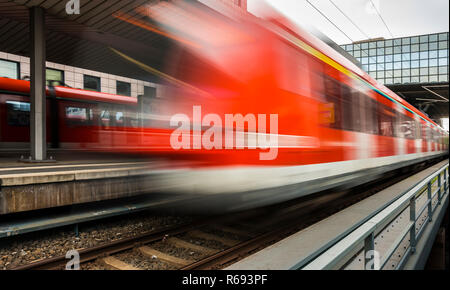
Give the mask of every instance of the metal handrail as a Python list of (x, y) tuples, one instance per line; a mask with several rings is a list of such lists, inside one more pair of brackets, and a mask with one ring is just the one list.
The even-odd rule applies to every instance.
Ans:
[[(364, 256), (365, 258), (364, 269), (382, 269), (390, 259), (405, 237), (409, 234), (410, 243), (396, 269), (401, 269), (407, 261), (407, 257), (415, 252), (417, 243), (426, 227), (432, 220), (433, 213), (441, 202), (444, 196), (448, 193), (449, 185), (449, 164), (447, 163), (438, 170), (418, 183), (402, 195), (379, 213), (360, 226), (352, 232), (337, 242), (329, 249), (301, 269), (332, 269), (338, 266), (346, 263), (350, 259), (344, 260), (349, 254), (360, 250), (361, 244), (364, 240)], [(375, 251), (375, 244), (374, 242), (376, 231), (381, 228), (388, 222), (392, 221), (408, 207), (410, 208), (410, 220), (408, 224), (388, 250), (379, 264), (373, 263), (367, 263), (369, 259), (367, 254), (375, 253), (369, 251)], [(422, 208), (417, 213), (416, 206), (416, 199), (426, 193), (427, 200)], [(416, 223), (425, 211), (428, 210), (428, 222), (424, 222), (417, 232)], [(437, 195), (437, 205), (433, 209), (433, 200)], [(436, 189), (432, 194), (432, 186), (437, 182), (438, 184)], [(444, 180), (442, 185), (442, 172)]]

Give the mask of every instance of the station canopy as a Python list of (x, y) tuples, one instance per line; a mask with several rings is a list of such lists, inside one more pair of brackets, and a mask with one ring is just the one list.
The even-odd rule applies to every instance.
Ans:
[[(142, 80), (154, 82), (161, 82), (160, 78), (137, 66), (116, 53), (111, 48), (133, 57), (157, 70), (170, 70), (163, 61), (167, 55), (173, 52), (173, 48), (177, 45), (175, 41), (152, 29), (156, 25), (149, 16), (138, 12), (140, 8), (162, 2), (158, 0), (96, 0), (86, 1), (80, 0), (80, 14), (69, 15), (66, 10), (66, 4), (70, 1), (52, 0), (0, 0), (0, 51), (25, 56), (30, 56), (30, 23), (29, 8), (35, 6), (43, 7), (46, 12), (46, 60), (52, 62)], [(217, 17), (224, 17), (224, 15), (202, 3), (207, 1), (190, 1), (207, 9)]]
[(449, 87), (448, 82), (438, 84), (434, 83), (424, 84), (411, 84), (393, 85), (389, 85), (389, 88), (411, 104), (426, 114), (434, 121), (439, 124), (441, 118), (449, 118)]

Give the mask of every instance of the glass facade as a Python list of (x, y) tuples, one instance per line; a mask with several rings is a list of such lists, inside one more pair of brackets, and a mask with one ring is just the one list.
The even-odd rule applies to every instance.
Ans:
[(131, 96), (131, 84), (126, 82), (118, 81), (116, 83), (116, 90), (118, 95), (129, 96)]
[(449, 70), (448, 71), (449, 45), (449, 32), (400, 38), (393, 39), (371, 40), (340, 46), (353, 56), (362, 64), (362, 68), (374, 78), (381, 83), (388, 85), (395, 84), (422, 83), (437, 83), (448, 82)]
[(101, 81), (100, 77), (98, 77), (87, 75), (83, 75), (84, 81), (84, 89), (87, 90), (96, 91), (100, 92), (101, 90)]

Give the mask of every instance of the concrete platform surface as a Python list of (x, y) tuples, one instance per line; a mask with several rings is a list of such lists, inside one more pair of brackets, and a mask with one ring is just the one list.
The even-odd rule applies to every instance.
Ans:
[(323, 252), (338, 240), (345, 236), (379, 212), (419, 182), (439, 169), (449, 162), (445, 160), (420, 172), (365, 199), (327, 218), (256, 253), (226, 268), (226, 270), (276, 270), (299, 269), (319, 254)]
[(142, 157), (107, 154), (63, 151), (56, 155), (57, 162), (51, 163), (28, 163), (18, 162), (19, 154), (1, 152), (0, 157), (0, 215), (50, 208), (78, 204), (129, 197), (140, 195), (148, 192), (152, 185), (144, 177), (163, 164), (160, 162)]
[(28, 166), (21, 166), (0, 168), (0, 186), (11, 186), (37, 184), (60, 182), (64, 182), (76, 180), (81, 180), (96, 179), (127, 176), (141, 174), (150, 168), (149, 162), (112, 162), (108, 163), (73, 164), (67, 164), (61, 165), (55, 164)]

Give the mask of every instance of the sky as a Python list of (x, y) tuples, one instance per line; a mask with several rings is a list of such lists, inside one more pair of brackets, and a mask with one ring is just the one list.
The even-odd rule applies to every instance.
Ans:
[[(378, 37), (391, 38), (401, 37), (449, 31), (449, 0), (267, 0), (265, 1), (293, 21), (306, 28), (311, 26), (320, 31), (339, 44), (347, 44), (355, 41)], [(257, 6), (262, 0), (248, 0), (248, 10), (258, 16)], [(316, 10), (313, 5), (335, 24), (337, 28)], [(377, 12), (382, 16), (382, 21)]]

